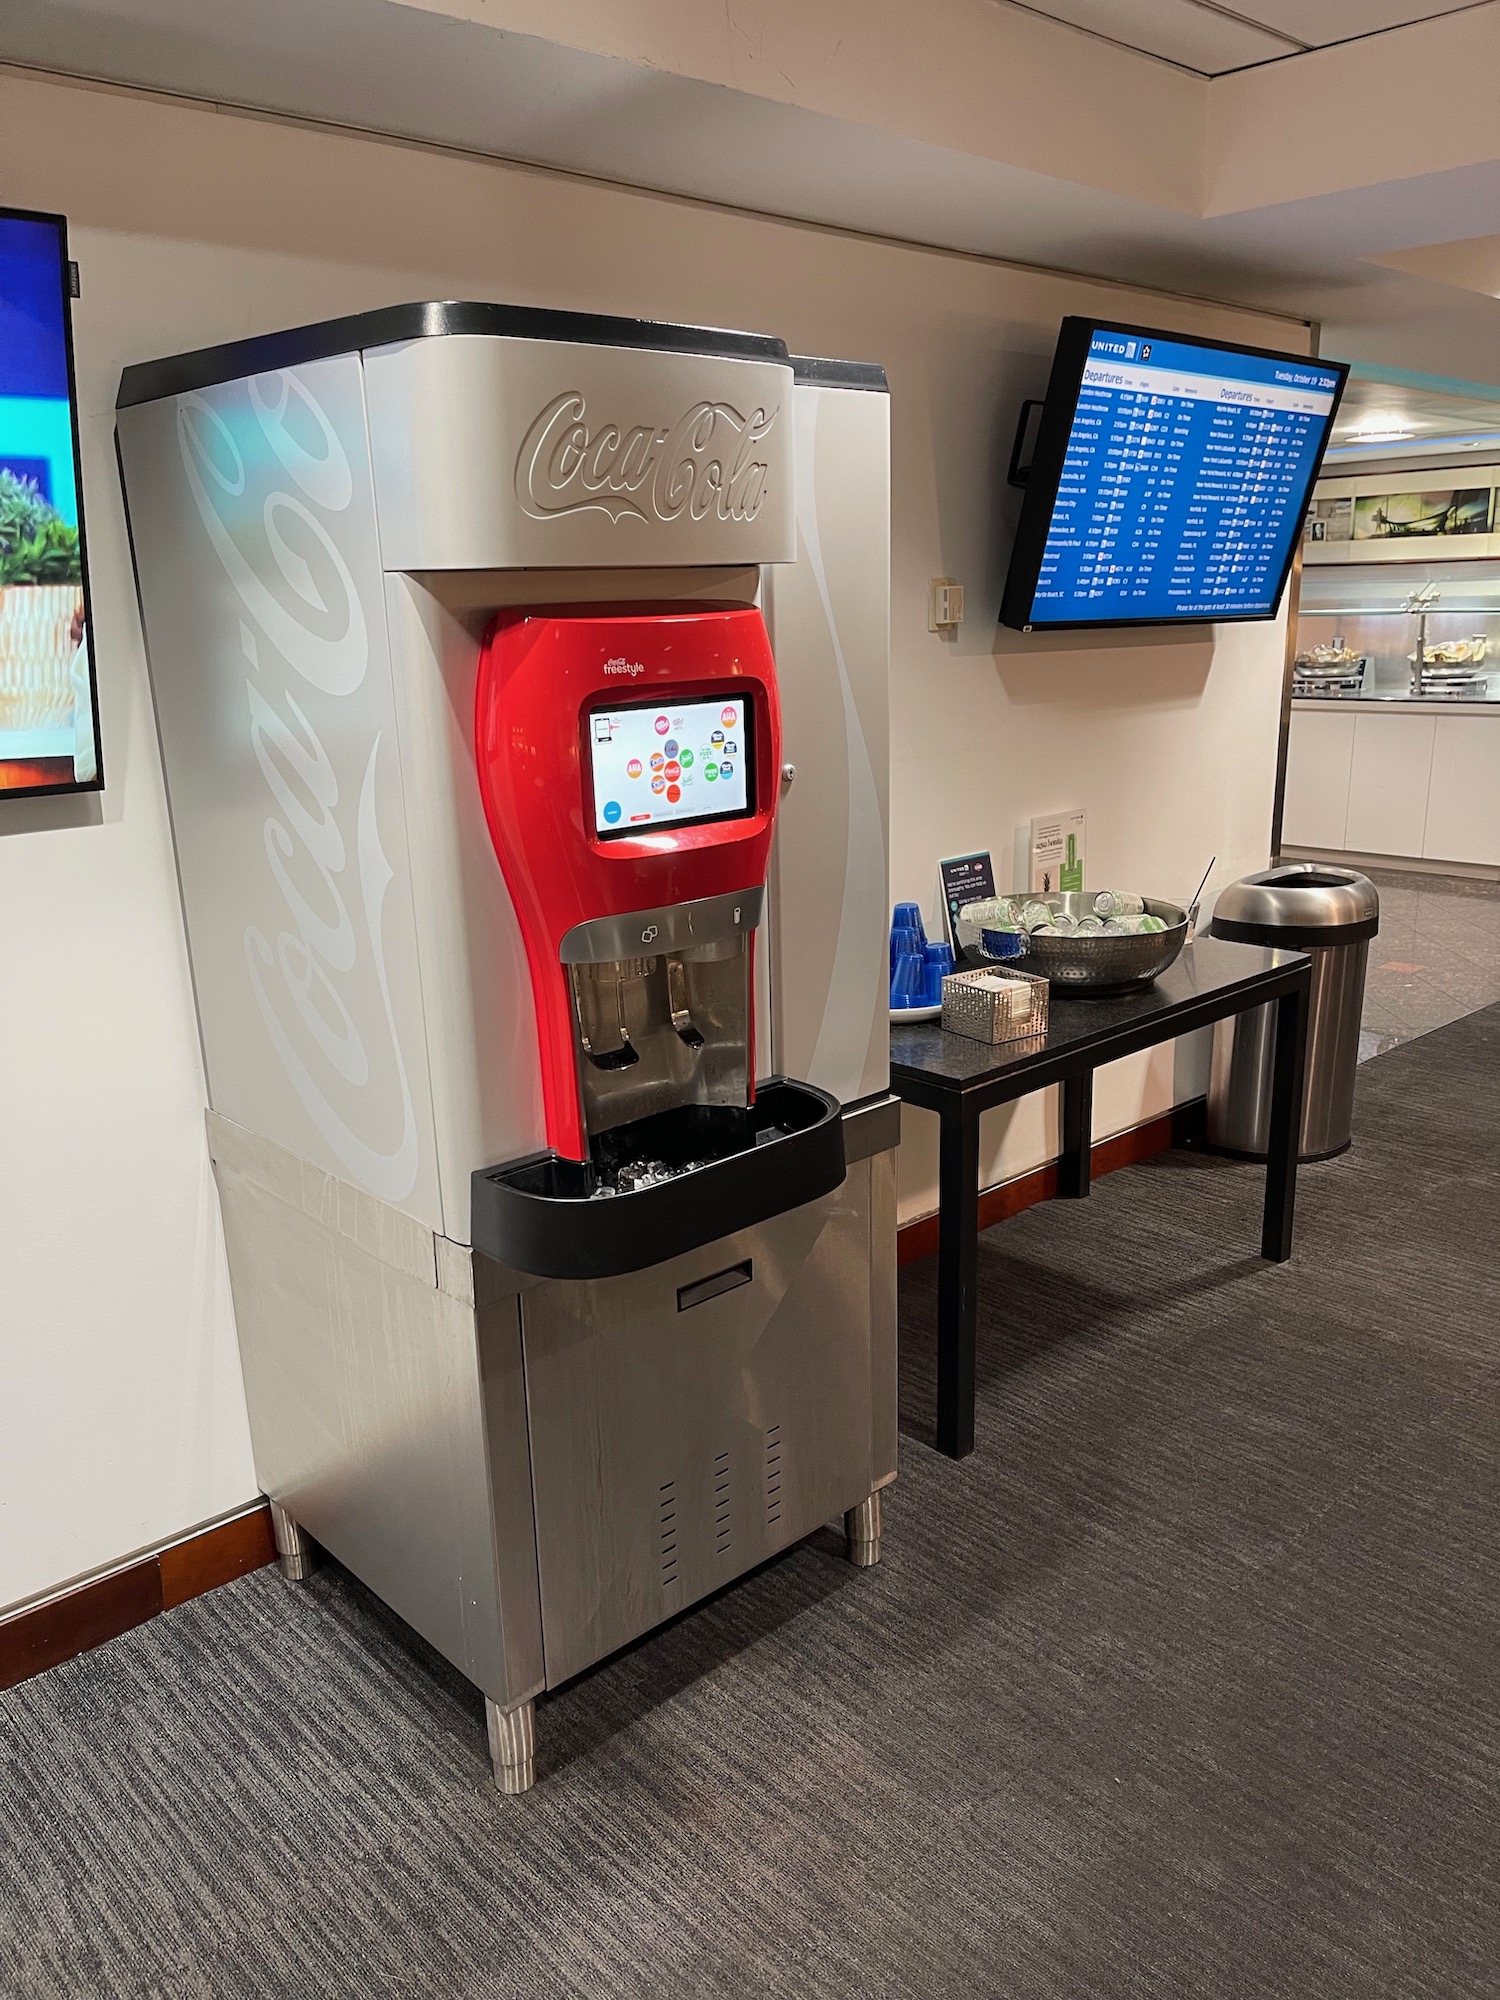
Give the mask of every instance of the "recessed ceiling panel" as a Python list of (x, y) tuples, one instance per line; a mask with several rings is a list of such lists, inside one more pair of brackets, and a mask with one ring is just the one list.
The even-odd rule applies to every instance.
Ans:
[(1313, 46), (1324, 46), (1470, 9), (1478, 0), (1232, 0), (1233, 11)]
[(1500, 393), (1476, 384), (1463, 390), (1445, 390), (1418, 382), (1383, 381), (1355, 374), (1347, 384), (1331, 439), (1334, 452), (1382, 457), (1397, 455), (1404, 449), (1494, 450), (1500, 439)]
[(1290, 35), (1263, 29), (1235, 16), (1246, 11), (1237, 6), (1228, 14), (1199, 0), (1019, 0), (1029, 12), (1037, 12), (1209, 76), (1284, 56), (1307, 46), (1293, 29)]

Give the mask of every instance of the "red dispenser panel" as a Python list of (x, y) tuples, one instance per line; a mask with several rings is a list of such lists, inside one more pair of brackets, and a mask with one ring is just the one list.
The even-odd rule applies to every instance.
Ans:
[(489, 828), (525, 939), (539, 1028), (548, 1144), (568, 1159), (586, 1157), (568, 984), (559, 953), (564, 937), (581, 923), (763, 887), (766, 875), (780, 771), (780, 720), (773, 657), (760, 611), (739, 607), (640, 607), (529, 610), (499, 614), (486, 637), (478, 672), (476, 710), (478, 777)]

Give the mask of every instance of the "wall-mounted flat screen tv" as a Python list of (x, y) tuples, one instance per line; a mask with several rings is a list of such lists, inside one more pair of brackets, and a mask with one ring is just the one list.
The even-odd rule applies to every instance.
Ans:
[(0, 797), (98, 789), (102, 785), (82, 514), (71, 325), (71, 283), (64, 218), (0, 207)]
[(1276, 614), (1348, 370), (1347, 365), (1098, 320), (1064, 319), (1040, 421), (1001, 612), (1002, 623), (1018, 629), (1269, 619)]

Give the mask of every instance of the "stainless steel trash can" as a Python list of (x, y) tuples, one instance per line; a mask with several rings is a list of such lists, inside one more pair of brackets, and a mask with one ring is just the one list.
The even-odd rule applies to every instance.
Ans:
[[(1225, 889), (1218, 898), (1210, 934), (1229, 940), (1309, 952), (1312, 959), (1305, 1088), (1299, 1140), (1300, 1160), (1328, 1158), (1349, 1147), (1361, 1016), (1369, 941), (1378, 932), (1379, 904), (1376, 886), (1355, 871), (1313, 863), (1289, 863), (1247, 877)], [(1216, 1025), (1208, 1106), (1208, 1143), (1217, 1149), (1263, 1159), (1268, 1148), (1275, 1007), (1269, 1004)]]

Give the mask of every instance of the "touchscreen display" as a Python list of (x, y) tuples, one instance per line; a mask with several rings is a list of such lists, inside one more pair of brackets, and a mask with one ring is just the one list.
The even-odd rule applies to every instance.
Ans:
[(63, 219), (0, 208), (0, 796), (97, 789), (101, 781), (89, 633), (70, 342), (69, 272)]
[(647, 828), (746, 817), (755, 810), (751, 764), (752, 700), (747, 694), (590, 710), (586, 721), (592, 768), (595, 833), (600, 838), (620, 837)]

